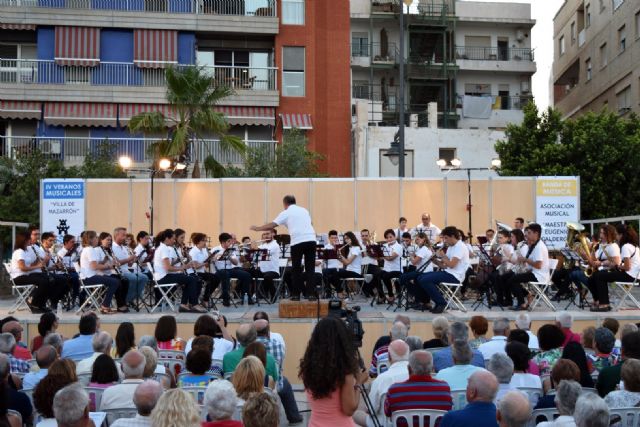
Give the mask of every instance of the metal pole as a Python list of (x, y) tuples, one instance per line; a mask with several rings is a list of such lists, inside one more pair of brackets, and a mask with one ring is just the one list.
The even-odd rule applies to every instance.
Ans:
[(153, 238), (154, 234), (154, 179), (156, 172), (156, 170), (152, 170), (151, 173), (151, 179), (150, 200), (150, 219), (149, 217), (150, 225), (150, 234)]
[(400, 10), (399, 22), (400, 24), (400, 30), (399, 53), (400, 57), (399, 66), (400, 81), (399, 92), (400, 90), (399, 99), (399, 104), (400, 108), (399, 115), (399, 175), (402, 179), (405, 175), (405, 107), (404, 56), (404, 40), (405, 36), (404, 21), (404, 7), (403, 0), (399, 0)]
[(472, 210), (471, 189), (471, 169), (467, 169), (468, 187), (468, 229), (469, 243), (471, 243), (472, 233)]

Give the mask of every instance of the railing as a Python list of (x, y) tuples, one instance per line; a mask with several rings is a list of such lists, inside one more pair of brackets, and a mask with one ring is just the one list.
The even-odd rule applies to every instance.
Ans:
[(488, 47), (476, 47), (456, 46), (456, 59), (507, 61), (515, 60), (516, 61), (534, 61), (534, 53), (532, 49), (526, 48), (510, 48)]
[[(121, 156), (127, 155), (137, 164), (152, 164), (153, 156), (150, 152), (150, 147), (158, 140), (150, 138), (104, 138), (40, 137), (0, 136), (0, 157), (7, 157), (14, 158), (18, 155), (29, 154), (38, 150), (49, 159), (62, 161), (66, 164), (76, 165), (82, 163), (87, 156), (97, 154), (106, 147), (115, 162)], [(219, 140), (196, 140), (191, 145), (191, 160), (197, 159), (201, 161), (210, 154), (219, 162), (225, 164), (244, 164), (243, 156), (236, 152), (223, 150)], [(276, 141), (260, 141), (250, 140), (244, 142), (247, 147), (252, 148), (267, 147), (267, 152), (271, 159), (275, 156)]]
[(351, 44), (351, 57), (372, 57), (372, 63), (396, 63), (399, 56), (395, 43), (388, 43), (385, 47), (380, 43), (372, 43), (368, 44)]
[(579, 222), (586, 226), (590, 226), (590, 234), (594, 237), (595, 226), (599, 225), (614, 224), (620, 223), (624, 224), (628, 224), (630, 223), (634, 225), (634, 227), (640, 224), (640, 215), (634, 215), (630, 216), (625, 216), (606, 218), (597, 219), (589, 220), (582, 220)]
[[(527, 96), (492, 96), (486, 95), (492, 98), (493, 102), (493, 110), (522, 110), (526, 104), (533, 101), (533, 97)], [(463, 96), (457, 95), (456, 99), (458, 105), (462, 106), (463, 102)]]
[(398, 95), (397, 88), (378, 85), (362, 85), (354, 84), (352, 88), (352, 97), (355, 99), (366, 99), (372, 101), (382, 102), (383, 111), (394, 111), (397, 109)]
[[(165, 68), (141, 68), (132, 63), (102, 62), (95, 67), (61, 66), (50, 60), (30, 60), (0, 59), (0, 83), (43, 84), (56, 84), (90, 86), (132, 86), (161, 87), (166, 85)], [(204, 66), (204, 70), (213, 78), (216, 84), (226, 86), (240, 90), (277, 90), (276, 79), (277, 68), (273, 67), (211, 66)], [(189, 65), (178, 65), (179, 69)]]
[(132, 11), (146, 12), (203, 14), (220, 15), (277, 17), (277, 0), (0, 0), (0, 7), (28, 7), (51, 8), (78, 9), (105, 10)]

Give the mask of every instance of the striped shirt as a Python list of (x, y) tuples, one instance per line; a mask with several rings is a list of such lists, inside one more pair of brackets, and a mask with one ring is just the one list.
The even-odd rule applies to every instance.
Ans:
[(381, 365), (380, 373), (385, 372), (388, 368), (389, 364), (389, 360), (388, 345), (384, 345), (376, 350), (375, 351), (372, 356), (371, 365), (369, 369), (369, 374), (373, 377), (377, 376), (378, 372), (378, 366)]
[(448, 411), (452, 409), (452, 399), (449, 385), (445, 381), (441, 381), (433, 378), (429, 375), (420, 376), (416, 375), (411, 375), (407, 381), (393, 384), (388, 390), (385, 402), (385, 413), (389, 418), (394, 411), (414, 409), (431, 409)]

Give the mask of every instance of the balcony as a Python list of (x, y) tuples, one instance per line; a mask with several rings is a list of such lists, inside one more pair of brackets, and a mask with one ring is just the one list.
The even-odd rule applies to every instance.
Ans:
[(523, 73), (536, 73), (536, 65), (534, 61), (534, 50), (527, 48), (509, 48), (487, 47), (476, 47), (456, 46), (456, 56), (457, 64), (461, 70), (476, 71), (501, 71)]
[[(164, 68), (141, 68), (132, 63), (102, 62), (94, 67), (61, 66), (50, 60), (28, 60), (0, 59), (0, 88), (5, 99), (49, 101), (86, 101), (88, 96), (94, 102), (132, 102), (165, 103), (166, 84)], [(216, 84), (230, 87), (236, 92), (227, 102), (232, 105), (277, 106), (279, 98), (277, 87), (277, 67), (207, 66), (203, 69), (211, 75)]]
[(457, 106), (460, 119), (458, 124), (459, 128), (501, 129), (505, 129), (508, 124), (512, 123), (517, 124), (521, 123), (524, 117), (523, 109), (526, 104), (533, 101), (533, 97), (524, 95), (520, 96), (486, 96), (491, 104), (491, 108), (487, 117), (481, 118), (476, 114), (465, 114), (464, 98), (460, 95), (457, 95)]
[(357, 67), (391, 68), (397, 64), (399, 56), (395, 43), (388, 43), (385, 47), (379, 43), (372, 43), (370, 44), (351, 44), (351, 65)]
[(352, 88), (352, 99), (369, 100), (368, 112), (369, 112), (368, 122), (386, 122), (390, 120), (397, 120), (396, 115), (398, 107), (397, 103), (398, 97), (398, 92), (396, 87), (376, 85), (364, 85), (354, 84)]
[(227, 32), (263, 34), (278, 34), (277, 0), (0, 0), (0, 13), (3, 17), (3, 21), (25, 24), (42, 25), (67, 25), (71, 22), (81, 22), (86, 26), (102, 27), (164, 29), (173, 29), (197, 31), (203, 31), (207, 29), (218, 32)]
[[(147, 138), (89, 138), (47, 137), (10, 137), (0, 136), (0, 157), (7, 157), (14, 158), (20, 154), (28, 154), (38, 149), (49, 159), (62, 161), (67, 166), (74, 166), (81, 165), (87, 156), (101, 151), (106, 147), (112, 155), (114, 162), (121, 156), (129, 156), (137, 166), (151, 166), (154, 157), (149, 153), (150, 146), (158, 140)], [(222, 149), (219, 140), (200, 140), (190, 144), (191, 161), (202, 160), (211, 154), (222, 164), (240, 165), (244, 164), (243, 156), (234, 152), (229, 152)], [(245, 146), (252, 148), (258, 148), (265, 147), (270, 158), (274, 158), (277, 141), (265, 141), (245, 140)]]
[(418, 80), (447, 80), (455, 77), (459, 67), (454, 63), (449, 62), (444, 58), (426, 58), (415, 55), (410, 55), (408, 66), (408, 78)]

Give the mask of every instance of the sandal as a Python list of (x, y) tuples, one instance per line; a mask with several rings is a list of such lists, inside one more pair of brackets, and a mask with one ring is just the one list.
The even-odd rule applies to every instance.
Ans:
[(206, 308), (201, 305), (196, 305), (191, 307), (191, 312), (198, 313), (207, 313), (208, 311)]
[(100, 307), (100, 313), (105, 315), (114, 314), (115, 312), (112, 308), (108, 307)]

